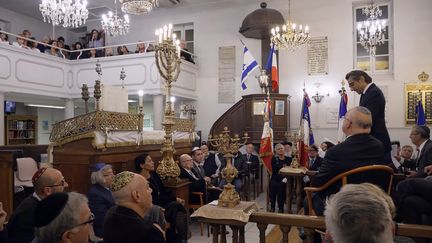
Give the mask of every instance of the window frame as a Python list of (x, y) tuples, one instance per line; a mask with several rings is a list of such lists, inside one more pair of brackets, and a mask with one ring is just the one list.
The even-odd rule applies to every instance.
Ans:
[[(365, 6), (370, 5), (370, 1), (365, 1), (353, 3), (353, 67), (356, 69), (361, 69), (358, 65), (358, 58), (365, 58), (369, 57), (369, 63), (370, 65), (369, 70), (365, 70), (372, 75), (392, 76), (394, 71), (394, 35), (393, 31), (394, 27), (393, 14), (393, 0), (383, 0), (379, 1), (377, 0), (373, 3), (382, 6), (387, 6), (388, 10), (388, 17), (386, 21), (387, 25), (388, 33), (388, 54), (384, 54), (378, 55), (373, 56), (369, 54), (368, 56), (358, 56), (357, 45), (361, 45), (359, 41), (357, 41), (357, 16), (356, 9), (363, 9)], [(385, 70), (376, 70), (376, 61), (377, 57), (384, 57), (388, 56), (388, 63), (389, 67)]]
[[(194, 24), (192, 23), (185, 23), (183, 24), (175, 24), (173, 27), (173, 32), (179, 32), (181, 33), (181, 37), (180, 38), (177, 36), (178, 39), (183, 40), (184, 40), (187, 47), (185, 47), (189, 49), (188, 46), (190, 46), (191, 43), (192, 45), (192, 49), (188, 51), (191, 51), (189, 52), (194, 53), (195, 48), (194, 41), (195, 33), (194, 28)], [(192, 40), (187, 41), (186, 38), (186, 31), (189, 30), (193, 30), (193, 35)]]

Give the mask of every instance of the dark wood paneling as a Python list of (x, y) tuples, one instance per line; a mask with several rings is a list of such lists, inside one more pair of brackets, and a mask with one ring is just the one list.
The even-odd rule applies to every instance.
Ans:
[(4, 150), (0, 152), (0, 202), (2, 202), (4, 210), (8, 213), (8, 216), (10, 216), (12, 212), (13, 208), (14, 183), (14, 166), (16, 158), (21, 154), (21, 150)]

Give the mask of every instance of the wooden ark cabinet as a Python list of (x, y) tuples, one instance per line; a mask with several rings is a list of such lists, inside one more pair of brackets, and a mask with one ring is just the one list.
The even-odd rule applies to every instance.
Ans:
[(5, 145), (11, 145), (32, 144), (37, 144), (37, 116), (21, 115), (7, 115), (5, 118), (6, 123), (5, 126)]

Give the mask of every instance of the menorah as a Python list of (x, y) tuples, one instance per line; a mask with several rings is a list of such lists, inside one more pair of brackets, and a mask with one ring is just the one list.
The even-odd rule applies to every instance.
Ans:
[(176, 81), (180, 72), (180, 50), (179, 43), (176, 39), (175, 34), (172, 34), (172, 24), (156, 31), (157, 39), (157, 43), (155, 47), (155, 53), (156, 63), (160, 76), (165, 80), (166, 90), (164, 117), (163, 125), (165, 133), (163, 146), (161, 150), (162, 156), (163, 157), (157, 169), (157, 173), (165, 180), (176, 179), (180, 174), (180, 170), (178, 165), (173, 158), (175, 151), (173, 144), (173, 126), (175, 125), (174, 118), (174, 111), (171, 105), (171, 94), (172, 82)]
[[(226, 161), (226, 167), (221, 171), (222, 176), (228, 183), (224, 186), (224, 190), (220, 195), (218, 202), (218, 206), (227, 207), (233, 207), (240, 202), (240, 195), (236, 192), (235, 187), (231, 182), (237, 177), (238, 173), (237, 169), (232, 165), (232, 160), (234, 152), (238, 151), (239, 147), (245, 145), (249, 137), (247, 133), (244, 133), (244, 135), (241, 139), (238, 134), (235, 134), (233, 139), (229, 136), (230, 131), (225, 126), (223, 132), (217, 136), (213, 138), (211, 134), (209, 135), (208, 140), (209, 143), (218, 150), (219, 153), (223, 154)], [(239, 141), (243, 138), (243, 142)]]

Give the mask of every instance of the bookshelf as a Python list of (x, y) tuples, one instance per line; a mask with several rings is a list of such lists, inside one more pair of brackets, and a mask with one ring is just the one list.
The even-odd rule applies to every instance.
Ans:
[(19, 115), (7, 115), (6, 118), (6, 127), (5, 125), (6, 133), (5, 131), (6, 140), (5, 138), (6, 145), (10, 145), (33, 144), (37, 144), (37, 116)]

